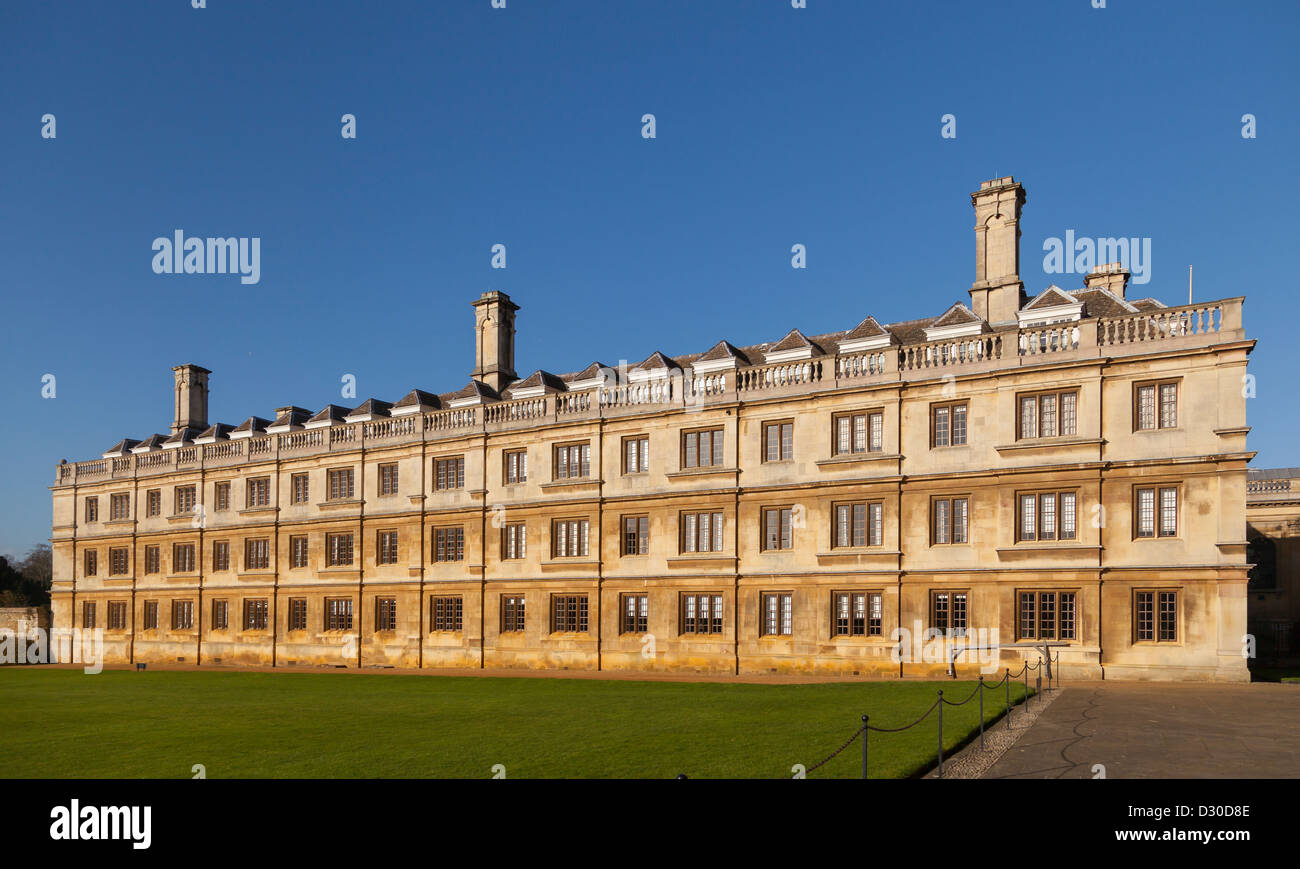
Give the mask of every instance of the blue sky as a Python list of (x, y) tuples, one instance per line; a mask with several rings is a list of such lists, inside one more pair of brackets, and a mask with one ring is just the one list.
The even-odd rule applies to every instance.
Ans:
[[(1174, 304), (1186, 300), (1187, 265), (1194, 264), (1198, 299), (1244, 295), (1258, 391), (1248, 410), (1256, 466), (1300, 464), (1294, 394), (1300, 69), (1300, 6), (1290, 2), (1229, 3), (1062, 0), (878, 3), (814, 0), (800, 10), (783, 0), (510, 0), (504, 11), (483, 0), (353, 2), (214, 0), (198, 11), (186, 0), (121, 3), (6, 1), (0, 9), (0, 248), (4, 268), (0, 395), (0, 553), (22, 550), (49, 537), (49, 486), (58, 459), (91, 460), (119, 438), (168, 430), (173, 364), (192, 361), (213, 369), (210, 419), (232, 422), (291, 403), (316, 409), (339, 399), (341, 375), (355, 374), (359, 396), (394, 400), (413, 387), (445, 392), (467, 383), (473, 348), (471, 300), (487, 288), (507, 291), (519, 304), (519, 373), (703, 350), (722, 337), (740, 344), (851, 327), (869, 313), (884, 322), (937, 314), (966, 295), (974, 274), (970, 192), (984, 179), (1011, 174), (1026, 185), (1021, 272), (1029, 290), (1082, 285), (1079, 276), (1042, 273), (1042, 240), (1066, 234), (1152, 238), (1151, 283), (1130, 289)], [(151, 242), (180, 228), (188, 234), (261, 238), (261, 282), (247, 287), (231, 275), (154, 275)], [(792, 244), (807, 245), (808, 269), (790, 268)], [(489, 267), (494, 243), (507, 244), (508, 269)], [(339, 136), (343, 113), (357, 116), (357, 139)], [(641, 116), (656, 114), (657, 139), (641, 138)], [(1242, 114), (1257, 116), (1257, 139), (1242, 139)], [(56, 115), (57, 139), (40, 137), (43, 114)], [(956, 115), (957, 138), (940, 137), (943, 114)], [(41, 398), (45, 373), (57, 376), (57, 397)]]

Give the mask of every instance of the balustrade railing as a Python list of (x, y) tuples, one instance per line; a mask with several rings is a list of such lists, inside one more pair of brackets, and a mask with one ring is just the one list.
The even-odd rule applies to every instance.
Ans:
[(787, 386), (817, 383), (822, 381), (823, 371), (823, 362), (819, 359), (752, 367), (740, 370), (737, 374), (737, 391), (743, 392)]
[(325, 429), (311, 429), (277, 435), (279, 451), (295, 451), (304, 449), (319, 448), (325, 446)]
[(885, 351), (871, 351), (838, 357), (835, 361), (836, 367), (836, 377), (840, 379), (850, 379), (876, 375), (884, 373), (887, 359)]
[(486, 423), (501, 423), (522, 420), (540, 419), (547, 416), (547, 400), (545, 397), (521, 399), (484, 406), (484, 419)]
[(1175, 338), (1218, 333), (1223, 327), (1223, 305), (1217, 302), (1163, 309), (1115, 318), (1104, 318), (1097, 321), (1098, 345), (1105, 347), (1133, 343), (1157, 341)]
[(981, 336), (936, 341), (900, 348), (899, 353), (899, 370), (909, 371), (957, 365), (972, 364), (1002, 357), (1002, 337), (998, 335), (983, 335)]

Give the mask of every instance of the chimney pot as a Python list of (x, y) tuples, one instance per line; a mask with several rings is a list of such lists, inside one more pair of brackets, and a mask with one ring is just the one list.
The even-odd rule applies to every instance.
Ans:
[(207, 369), (194, 364), (183, 364), (172, 368), (174, 375), (174, 415), (170, 433), (174, 434), (186, 429), (203, 430), (208, 427), (208, 377), (211, 372)]

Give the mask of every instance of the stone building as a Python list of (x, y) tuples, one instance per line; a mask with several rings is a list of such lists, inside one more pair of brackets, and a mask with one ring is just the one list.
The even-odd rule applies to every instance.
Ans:
[(1258, 639), (1258, 658), (1265, 662), (1293, 664), (1300, 660), (1300, 639), (1297, 635), (1297, 626), (1300, 622), (1300, 468), (1277, 468), (1273, 469), (1249, 469), (1247, 480), (1247, 506), (1248, 560), (1251, 566), (1248, 588), (1248, 630)]
[(486, 292), (475, 302), (476, 354), (470, 382), (458, 389), (314, 410), (291, 406), (229, 424), (208, 420), (208, 370), (177, 366), (171, 431), (120, 440), (95, 461), (59, 464), (53, 489), (54, 609), (56, 625), (104, 628), (110, 660), (258, 665), (587, 668), (757, 673), (799, 671), (886, 676), (939, 674), (952, 656), (971, 674), (981, 645), (998, 668), (1037, 658), (1034, 644), (1056, 642), (1065, 675), (1084, 678), (1245, 679), (1247, 426), (1242, 384), (1253, 343), (1243, 332), (1241, 297), (1177, 307), (1128, 295), (1128, 273), (1117, 264), (1099, 268), (1070, 292), (1052, 285), (1029, 298), (1019, 276), (1019, 222), (1026, 191), (1007, 176), (974, 191), (976, 270), (967, 298), (920, 319), (885, 324), (870, 315), (843, 331), (809, 336), (793, 328), (772, 342), (740, 347), (723, 340), (689, 355), (668, 355), (629, 339), (642, 362), (517, 377), (514, 355), (516, 306), (504, 292)]

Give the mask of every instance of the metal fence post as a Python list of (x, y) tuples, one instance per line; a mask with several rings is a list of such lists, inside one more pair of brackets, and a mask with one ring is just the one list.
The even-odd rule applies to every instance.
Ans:
[(1009, 666), (1005, 670), (1004, 682), (1005, 688), (1005, 714), (1007, 718), (1008, 728), (1010, 725), (1011, 718), (1010, 711), (1009, 694), (1010, 673)]
[(863, 726), (862, 735), (862, 779), (866, 780), (868, 776), (868, 728), (869, 716), (865, 714), (861, 717)]
[(979, 715), (980, 737), (980, 747), (982, 751), (985, 747), (984, 736), (984, 703), (983, 699), (984, 681), (981, 673), (979, 680), (978, 692), (979, 694)]
[(943, 747), (942, 743), (943, 733), (943, 690), (938, 690), (938, 728), (939, 732), (938, 753), (938, 778), (942, 779), (943, 775)]
[(1028, 702), (1029, 698), (1028, 689), (1028, 672), (1027, 661), (1026, 661), (1023, 668), (1024, 682), (1024, 697), (1026, 704), (1026, 708), (1028, 708)]

